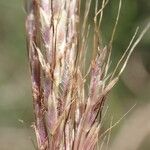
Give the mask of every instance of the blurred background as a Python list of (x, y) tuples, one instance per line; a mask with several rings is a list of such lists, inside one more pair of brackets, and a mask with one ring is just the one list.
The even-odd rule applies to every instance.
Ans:
[[(30, 75), (26, 49), (25, 26), (25, 14), (23, 1), (19, 0), (0, 0), (0, 150), (34, 150), (34, 133), (31, 127), (33, 120), (31, 88), (30, 83)], [(116, 122), (136, 104), (136, 105), (117, 126), (112, 129), (110, 138), (109, 147), (110, 150), (150, 150), (150, 82), (150, 31), (149, 30), (133, 53), (123, 74), (119, 82), (109, 95), (106, 107), (108, 108), (104, 125), (104, 130), (108, 128), (110, 124), (109, 116), (113, 117), (113, 123)], [(120, 58), (127, 46), (137, 26), (141, 29), (150, 21), (150, 0), (123, 0), (123, 5), (113, 47), (112, 63), (112, 67), (116, 65), (117, 60)], [(103, 37), (106, 44), (109, 39), (115, 19), (118, 6), (119, 0), (110, 0), (110, 1), (104, 13), (102, 32)], [(94, 4), (94, 0), (93, 0), (89, 20), (89, 22), (92, 21)]]

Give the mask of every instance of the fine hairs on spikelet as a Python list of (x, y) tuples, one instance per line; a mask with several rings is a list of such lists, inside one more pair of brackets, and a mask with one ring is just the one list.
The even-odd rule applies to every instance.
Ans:
[[(115, 23), (110, 40), (107, 46), (102, 46), (101, 37), (99, 33), (103, 16), (103, 11), (109, 0), (103, 0), (100, 10), (98, 7), (98, 0), (96, 1), (95, 10), (95, 16), (93, 20), (94, 26), (93, 40), (89, 43), (92, 43), (92, 57), (90, 61), (90, 65), (88, 71), (85, 71), (86, 53), (88, 45), (90, 27), (87, 20), (89, 16), (90, 6), (93, 0), (86, 0), (85, 5), (85, 10), (83, 19), (81, 19), (80, 8), (81, 10), (81, 0), (32, 0), (27, 1), (27, 7), (28, 5), (26, 22), (27, 40), (28, 51), (31, 73), (33, 100), (35, 119), (35, 123), (33, 126), (35, 130), (38, 150), (93, 150), (97, 149), (97, 144), (99, 137), (99, 131), (101, 127), (102, 113), (103, 107), (108, 93), (117, 82), (126, 65), (129, 58), (132, 52), (143, 36), (149, 28), (150, 24), (149, 23), (137, 39), (136, 38), (139, 29), (137, 29), (131, 40), (125, 52), (118, 62), (113, 72), (109, 73), (112, 46), (114, 37), (120, 14), (122, 1), (120, 0), (119, 3), (118, 12)], [(87, 80), (88, 77), (90, 81)]]

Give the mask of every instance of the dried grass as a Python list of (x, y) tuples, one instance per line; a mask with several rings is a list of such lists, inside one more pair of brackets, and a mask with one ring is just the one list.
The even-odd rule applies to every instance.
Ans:
[[(96, 149), (99, 135), (99, 131), (101, 127), (102, 115), (103, 107), (108, 93), (117, 82), (126, 65), (129, 58), (133, 50), (139, 42), (150, 26), (149, 24), (134, 43), (133, 42), (137, 33), (137, 29), (126, 51), (119, 61), (113, 73), (109, 73), (111, 54), (113, 41), (120, 14), (122, 1), (120, 0), (118, 11), (113, 31), (108, 46), (103, 46), (99, 32), (103, 16), (103, 11), (109, 1), (103, 0), (101, 8), (98, 11), (98, 1), (96, 2), (95, 11), (95, 16), (93, 20), (94, 24), (94, 32), (92, 44), (92, 55), (89, 70), (85, 73), (86, 54), (88, 43), (89, 30), (88, 19), (90, 7), (92, 1), (86, 1), (85, 11), (83, 21), (80, 14), (81, 0), (32, 0), (29, 5), (26, 22), (27, 37), (27, 41), (32, 83), (33, 101), (35, 117), (35, 125), (33, 125), (36, 135), (38, 147), (39, 150), (92, 150)], [(85, 93), (86, 84), (88, 84), (88, 89)], [(91, 78), (89, 84), (87, 78)]]

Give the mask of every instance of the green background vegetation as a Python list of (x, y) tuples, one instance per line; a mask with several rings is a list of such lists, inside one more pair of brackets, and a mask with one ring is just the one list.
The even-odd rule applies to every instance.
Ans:
[[(34, 149), (32, 139), (34, 139), (32, 127), (30, 127), (33, 121), (32, 108), (32, 101), (30, 81), (30, 75), (26, 49), (25, 24), (25, 12), (23, 6), (23, 1), (19, 0), (0, 0), (0, 150), (30, 150)], [(145, 36), (134, 52), (119, 82), (110, 94), (107, 102), (108, 110), (107, 115), (106, 113), (105, 129), (109, 126), (110, 122), (109, 116), (113, 116), (113, 122), (115, 123), (121, 117), (135, 104), (137, 104), (132, 111), (120, 122), (118, 126), (113, 129), (110, 141), (110, 144), (113, 150), (150, 150), (150, 144), (148, 141), (150, 140), (150, 120), (149, 116), (150, 112), (150, 42), (150, 30)], [(127, 46), (131, 37), (137, 26), (144, 27), (150, 19), (150, 0), (124, 0), (117, 32), (115, 37), (112, 60), (112, 67), (115, 66), (118, 59), (122, 54)], [(111, 0), (106, 9), (103, 22), (102, 33), (105, 42), (108, 42), (114, 22), (118, 6), (118, 0)], [(92, 6), (89, 22), (92, 22), (92, 10), (94, 7), (94, 0)]]

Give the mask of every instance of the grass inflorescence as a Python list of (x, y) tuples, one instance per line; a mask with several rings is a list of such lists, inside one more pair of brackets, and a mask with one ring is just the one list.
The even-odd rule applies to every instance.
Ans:
[(109, 72), (113, 41), (120, 14), (122, 1), (120, 0), (116, 19), (112, 33), (108, 45), (103, 45), (102, 41), (101, 34), (99, 33), (104, 12), (104, 8), (108, 5), (108, 0), (103, 0), (100, 9), (98, 0), (95, 2), (95, 16), (93, 19), (94, 28), (92, 41), (90, 41), (92, 49), (92, 56), (90, 62), (90, 66), (86, 69), (87, 50), (89, 45), (89, 38), (90, 26), (88, 23), (88, 19), (90, 8), (92, 1), (85, 0), (85, 7), (83, 18), (81, 16), (81, 0), (31, 0), (28, 4), (26, 24), (28, 53), (31, 73), (33, 100), (35, 119), (35, 123), (33, 126), (35, 130), (38, 148), (40, 150), (93, 150), (97, 148), (97, 144), (101, 127), (102, 115), (103, 107), (105, 103), (107, 94), (117, 82), (126, 65), (129, 58), (132, 52), (150, 26), (150, 24), (147, 26), (137, 39), (135, 39), (138, 32), (138, 28), (135, 32), (128, 47), (116, 66), (113, 72)]

